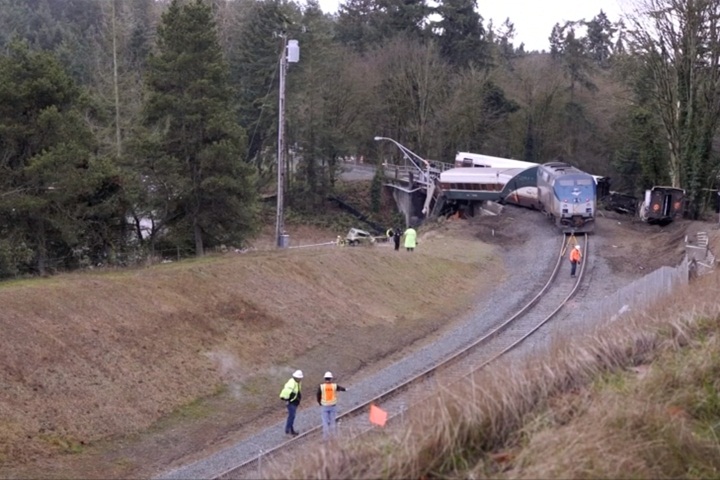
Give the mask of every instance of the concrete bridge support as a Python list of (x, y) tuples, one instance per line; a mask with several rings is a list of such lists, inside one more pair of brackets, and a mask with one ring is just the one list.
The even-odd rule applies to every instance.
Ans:
[(391, 189), (393, 197), (398, 209), (403, 215), (405, 219), (405, 228), (411, 226), (415, 227), (422, 223), (426, 217), (423, 213), (423, 209), (425, 200), (425, 191), (421, 189), (412, 190), (408, 190), (397, 185), (389, 185), (385, 187)]

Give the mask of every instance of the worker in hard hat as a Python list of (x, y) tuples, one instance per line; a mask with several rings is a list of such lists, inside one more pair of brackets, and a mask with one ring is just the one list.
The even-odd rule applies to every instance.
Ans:
[(333, 374), (329, 371), (324, 374), (324, 382), (319, 385), (317, 392), (317, 401), (321, 408), (321, 414), (323, 433), (323, 439), (327, 440), (331, 435), (335, 433), (336, 423), (336, 419), (337, 391), (347, 391), (347, 389), (333, 382)]
[(287, 404), (288, 415), (285, 427), (285, 433), (294, 436), (296, 436), (300, 433), (294, 430), (294, 423), (296, 412), (301, 400), (301, 383), (303, 376), (303, 372), (297, 369), (286, 383), (280, 394), (280, 398)]
[(398, 251), (400, 247), (400, 242), (402, 235), (402, 231), (400, 228), (396, 228), (393, 233), (394, 251)]
[(580, 245), (575, 245), (575, 247), (571, 250), (570, 254), (569, 259), (571, 263), (571, 277), (575, 277), (576, 273), (576, 269), (577, 265), (581, 262), (582, 256), (581, 249)]
[(404, 233), (405, 240), (404, 241), (404, 245), (407, 251), (411, 252), (415, 249), (417, 241), (417, 233), (414, 228), (410, 227)]

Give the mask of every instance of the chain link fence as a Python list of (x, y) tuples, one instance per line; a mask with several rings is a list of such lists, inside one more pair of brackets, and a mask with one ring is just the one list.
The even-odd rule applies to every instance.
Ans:
[(602, 304), (595, 309), (590, 315), (599, 319), (608, 319), (614, 321), (631, 311), (642, 310), (678, 288), (686, 285), (695, 277), (708, 273), (714, 269), (715, 257), (709, 248), (707, 234), (700, 231), (695, 238), (685, 238), (685, 256), (682, 262), (676, 267), (664, 266), (635, 281), (604, 298)]
[(690, 276), (689, 262), (686, 256), (679, 266), (674, 267), (664, 266), (635, 281), (604, 298), (602, 304), (590, 315), (614, 321), (631, 311), (642, 310), (679, 287), (688, 284)]

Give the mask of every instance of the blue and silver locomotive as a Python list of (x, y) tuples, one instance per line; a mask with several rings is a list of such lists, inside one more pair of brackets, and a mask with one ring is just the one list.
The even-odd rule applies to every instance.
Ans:
[(556, 225), (563, 233), (588, 233), (594, 230), (594, 221), (596, 206), (596, 182), (593, 176), (563, 162), (550, 162), (539, 166), (537, 172), (538, 199), (539, 207)]

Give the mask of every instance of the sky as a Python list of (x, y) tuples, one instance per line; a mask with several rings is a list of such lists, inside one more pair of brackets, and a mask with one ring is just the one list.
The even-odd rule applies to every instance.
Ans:
[[(508, 16), (515, 26), (516, 34), (513, 44), (525, 43), (525, 51), (538, 50), (549, 50), (549, 37), (553, 26), (558, 23), (583, 19), (590, 20), (603, 10), (611, 22), (616, 22), (623, 11), (623, 6), (629, 0), (476, 0), (479, 14), (484, 18), (484, 24), (487, 25), (488, 20), (492, 18), (494, 27), (500, 27)], [(341, 0), (319, 0), (320, 6), (325, 13), (335, 13)]]

